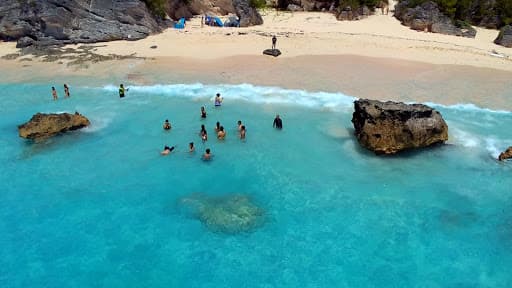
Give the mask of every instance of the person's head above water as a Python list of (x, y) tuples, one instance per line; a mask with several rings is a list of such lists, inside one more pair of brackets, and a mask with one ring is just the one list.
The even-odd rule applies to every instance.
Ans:
[(205, 152), (207, 153), (205, 154), (210, 154), (211, 151), (210, 148), (207, 148)]
[(242, 123), (241, 119), (240, 121), (239, 119), (237, 122), (238, 125), (241, 125)]
[(220, 93), (217, 93), (216, 96), (219, 97), (220, 97)]
[(52, 90), (55, 90), (55, 87), (52, 87)]

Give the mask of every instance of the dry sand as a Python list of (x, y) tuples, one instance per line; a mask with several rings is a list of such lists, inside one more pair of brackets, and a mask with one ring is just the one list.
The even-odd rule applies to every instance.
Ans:
[[(88, 69), (51, 63), (0, 60), (0, 64), (5, 72), (2, 81), (47, 81), (57, 78), (72, 83), (89, 83), (93, 78), (96, 84), (118, 82), (143, 84), (164, 83), (249, 83), (319, 91), (342, 92), (351, 96), (384, 99), (425, 102), (429, 101), (447, 104), (472, 103), (485, 107), (512, 110), (512, 105), (509, 100), (512, 95), (512, 49), (492, 44), (499, 31), (479, 29), (475, 39), (413, 31), (402, 25), (390, 15), (375, 15), (361, 21), (344, 22), (338, 21), (329, 13), (300, 13), (268, 11), (263, 12), (265, 25), (246, 28), (201, 27), (199, 17), (192, 19), (184, 30), (169, 29), (160, 34), (137, 41), (118, 41), (99, 44), (94, 53), (102, 54), (135, 55), (149, 58), (145, 60), (110, 61), (88, 65)], [(273, 33), (278, 36), (277, 48), (283, 52), (282, 56), (275, 58), (261, 55), (262, 50), (270, 47), (270, 37)], [(0, 56), (16, 52), (15, 43), (0, 43)], [(502, 57), (493, 56), (492, 51), (496, 52)]]

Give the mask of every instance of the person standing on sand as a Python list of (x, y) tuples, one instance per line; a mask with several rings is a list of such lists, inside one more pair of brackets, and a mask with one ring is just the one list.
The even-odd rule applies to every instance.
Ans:
[(282, 121), (279, 115), (277, 114), (273, 122), (273, 127), (278, 129), (282, 129), (283, 128), (282, 125)]
[(58, 100), (58, 97), (57, 92), (55, 88), (56, 87), (52, 87), (52, 92), (53, 100)]
[(275, 50), (276, 49), (276, 45), (277, 39), (275, 35), (273, 35), (272, 38), (272, 50)]
[(64, 84), (64, 89), (65, 97), (67, 98), (71, 97), (70, 96), (69, 88), (67, 84)]

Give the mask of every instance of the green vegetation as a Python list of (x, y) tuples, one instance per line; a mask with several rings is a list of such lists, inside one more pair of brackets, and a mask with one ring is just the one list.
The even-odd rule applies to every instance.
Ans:
[(385, 0), (340, 0), (340, 4), (339, 6), (342, 10), (346, 7), (351, 7), (352, 10), (355, 10), (362, 6), (366, 6), (372, 11), (377, 7), (380, 2), (384, 2), (386, 3), (389, 1)]
[(266, 7), (266, 0), (250, 0), (250, 3), (249, 3), (251, 7), (259, 9), (262, 9)]
[[(441, 11), (446, 15), (455, 20), (459, 20), (477, 24), (481, 20), (485, 18), (492, 18), (493, 16), (497, 16), (499, 20), (498, 27), (512, 23), (512, 0), (498, 0), (494, 1), (476, 0), (408, 0), (408, 7), (414, 7), (428, 1), (432, 1), (438, 4)], [(404, 1), (406, 0), (399, 0)]]
[(166, 14), (165, 9), (166, 0), (143, 0), (146, 4), (149, 9), (156, 15), (163, 18)]

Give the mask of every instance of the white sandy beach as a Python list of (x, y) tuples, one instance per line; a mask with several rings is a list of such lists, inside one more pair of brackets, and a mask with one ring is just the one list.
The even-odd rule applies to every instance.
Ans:
[[(171, 28), (159, 34), (137, 41), (118, 41), (95, 44), (94, 52), (99, 54), (134, 55), (148, 58), (144, 60), (132, 59), (111, 61), (87, 65), (90, 69), (80, 69), (76, 67), (38, 61), (0, 60), (0, 64), (12, 73), (3, 77), (5, 81), (39, 80), (76, 77), (68, 81), (82, 77), (91, 77), (108, 82), (114, 79), (138, 84), (195, 82), (214, 83), (248, 83), (321, 91), (340, 91), (352, 96), (391, 100), (434, 102), (447, 104), (472, 103), (485, 107), (505, 109), (512, 109), (509, 99), (512, 88), (510, 82), (512, 75), (512, 50), (492, 43), (499, 31), (479, 28), (475, 39), (414, 31), (404, 26), (391, 15), (374, 15), (359, 21), (337, 21), (331, 13), (295, 12), (280, 12), (268, 10), (262, 12), (264, 19), (264, 25), (242, 28), (201, 27), (201, 17), (193, 18), (182, 31)], [(271, 37), (274, 33), (278, 37), (277, 46), (283, 54), (277, 58), (262, 55), (262, 51), (271, 46)], [(0, 43), (0, 56), (16, 52), (15, 43)], [(149, 48), (156, 45), (156, 49)]]

